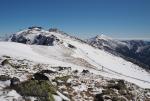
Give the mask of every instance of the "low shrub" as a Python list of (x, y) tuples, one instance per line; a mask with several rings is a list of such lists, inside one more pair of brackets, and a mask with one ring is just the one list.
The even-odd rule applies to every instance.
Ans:
[(54, 99), (52, 95), (52, 94), (56, 94), (56, 90), (54, 86), (53, 88), (53, 85), (48, 81), (42, 80), (40, 81), (36, 80), (31, 80), (23, 82), (18, 85), (17, 85), (12, 88), (14, 89), (20, 94), (23, 96), (29, 96), (38, 97), (38, 98), (43, 100), (41, 101), (54, 101)]

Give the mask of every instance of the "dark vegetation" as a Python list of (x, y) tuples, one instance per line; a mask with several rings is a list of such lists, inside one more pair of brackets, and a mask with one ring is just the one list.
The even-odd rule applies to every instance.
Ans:
[(26, 81), (22, 82), (21, 83), (19, 79), (14, 77), (14, 78), (11, 79), (11, 84), (9, 88), (9, 89), (13, 89), (17, 91), (18, 93), (24, 97), (27, 97), (32, 96), (37, 98), (38, 100), (39, 101), (54, 101), (53, 95), (57, 95), (56, 91), (56, 87), (53, 86), (49, 80), (48, 77), (41, 73), (36, 73), (32, 76), (34, 77)]
[(30, 80), (23, 82), (17, 85), (11, 86), (12, 89), (14, 89), (20, 94), (25, 97), (27, 96), (31, 96), (36, 97), (41, 101), (54, 101), (54, 99), (52, 95), (53, 94), (57, 95), (56, 94), (56, 90), (54, 86), (53, 88), (53, 86), (49, 81), (45, 80)]

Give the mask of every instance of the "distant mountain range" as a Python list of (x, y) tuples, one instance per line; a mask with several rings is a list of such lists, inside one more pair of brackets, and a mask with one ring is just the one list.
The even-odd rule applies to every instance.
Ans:
[(97, 47), (101, 49), (103, 49), (113, 54), (119, 55), (120, 56), (127, 60), (128, 60), (141, 66), (147, 69), (150, 69), (150, 41), (138, 40), (119, 40), (113, 39), (104, 35), (98, 35), (94, 37), (87, 40), (87, 42), (93, 46)]

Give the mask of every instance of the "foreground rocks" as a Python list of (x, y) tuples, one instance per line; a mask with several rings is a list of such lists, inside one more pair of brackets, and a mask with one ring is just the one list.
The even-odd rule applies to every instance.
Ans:
[[(86, 69), (80, 70), (75, 70), (71, 67), (62, 67), (60, 66), (52, 67), (48, 65), (44, 64), (37, 64), (27, 60), (19, 60), (8, 57), (2, 57), (4, 58), (0, 58), (1, 62), (2, 62), (7, 59), (7, 61), (4, 65), (0, 65), (1, 72), (0, 81), (1, 82), (0, 87), (0, 99), (4, 98), (4, 99), (8, 98), (8, 101), (13, 101), (9, 99), (14, 99), (17, 101), (21, 100), (22, 101), (35, 101), (33, 100), (42, 101), (57, 101), (56, 96), (60, 98), (62, 100), (81, 101), (150, 101), (150, 89), (145, 89), (141, 88), (136, 85), (123, 80), (113, 79), (104, 77), (100, 75), (93, 74), (90, 70)], [(9, 82), (10, 80), (10, 84), (6, 84), (8, 80)], [(59, 95), (62, 93), (63, 97)], [(12, 96), (7, 96), (11, 94)], [(12, 95), (13, 92), (14, 95)]]

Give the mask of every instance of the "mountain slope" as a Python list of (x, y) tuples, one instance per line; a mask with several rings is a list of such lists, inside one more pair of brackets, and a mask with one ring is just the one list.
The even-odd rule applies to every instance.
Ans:
[(138, 65), (146, 69), (149, 69), (150, 67), (149, 54), (150, 46), (149, 48), (150, 44), (148, 42), (140, 40), (127, 40), (121, 41), (110, 38), (106, 37), (108, 36), (100, 35), (102, 36), (97, 36), (93, 38), (87, 40), (87, 42), (93, 46), (97, 47), (101, 49), (103, 49), (116, 55), (122, 56), (125, 59), (137, 64)]
[[(81, 100), (89, 101), (90, 100), (95, 101), (108, 100), (148, 100), (150, 99), (150, 95), (149, 94), (150, 90), (141, 88), (136, 85), (123, 80), (113, 79), (101, 76), (101, 75), (94, 73), (90, 70), (85, 69), (81, 72), (77, 70), (71, 70), (75, 67), (64, 67), (58, 66), (54, 67), (49, 65), (50, 64), (38, 64), (32, 61), (31, 61), (24, 59), (13, 58), (8, 56), (3, 56), (1, 57), (0, 58), (0, 74), (1, 72), (0, 79), (0, 100), (4, 101), (21, 100), (28, 100), (33, 101), (38, 100), (55, 101), (64, 101), (62, 100), (68, 101), (72, 100), (76, 101)], [(103, 72), (99, 72), (100, 74)], [(113, 76), (115, 75), (110, 75)]]
[[(95, 101), (116, 100), (114, 101), (123, 100), (150, 100), (150, 90), (144, 88), (150, 88), (150, 73), (144, 69), (116, 55), (111, 54), (103, 49), (105, 47), (101, 47), (102, 49), (97, 48), (90, 45), (84, 41), (75, 37), (69, 35), (57, 29), (51, 29), (48, 31), (46, 31), (40, 27), (29, 27), (29, 28), (19, 32), (11, 36), (8, 41), (1, 41), (0, 44), (0, 100), (6, 101), (10, 101), (14, 100), (19, 101), (26, 100), (35, 101), (33, 100), (44, 101), (80, 101)], [(113, 45), (112, 49), (118, 45), (123, 46), (122, 42), (116, 41), (112, 41)], [(102, 35), (103, 39), (111, 40), (112, 39)], [(146, 48), (138, 50), (139, 53)], [(106, 41), (103, 45), (107, 45)]]
[[(41, 35), (45, 37), (53, 36), (57, 38), (59, 41), (53, 40), (54, 44), (49, 46), (49, 44), (46, 44), (46, 46), (32, 45), (18, 44), (20, 43), (5, 42), (0, 44), (1, 49), (0, 52), (1, 55), (10, 55), (8, 56), (23, 58), (37, 62), (39, 62), (49, 64), (55, 66), (69, 66), (74, 68), (75, 69), (83, 70), (83, 68), (89, 69), (91, 71), (97, 74), (100, 74), (104, 76), (122, 79), (124, 79), (130, 82), (132, 82), (140, 86), (145, 88), (150, 87), (149, 80), (150, 76), (149, 73), (140, 67), (130, 62), (125, 60), (120, 57), (113, 55), (103, 50), (100, 50), (89, 45), (77, 39), (61, 33), (60, 32), (52, 31), (47, 31), (35, 28), (31, 28), (33, 29), (28, 29), (24, 31), (18, 32), (18, 33), (14, 35), (19, 39), (21, 39), (17, 36), (21, 36), (20, 35), (29, 41), (25, 44), (38, 44), (33, 41), (37, 39), (37, 36)], [(12, 41), (12, 37), (8, 40)], [(68, 47), (71, 45), (73, 47)], [(38, 40), (41, 41), (42, 39)], [(26, 51), (23, 50), (25, 49)], [(13, 50), (11, 51), (8, 50)]]
[(94, 37), (87, 40), (87, 42), (96, 47), (104, 49), (102, 48), (109, 48), (113, 50), (116, 50), (114, 49), (120, 46), (127, 46), (127, 44), (123, 42), (116, 40), (113, 39), (102, 34), (103, 35), (98, 35)]

